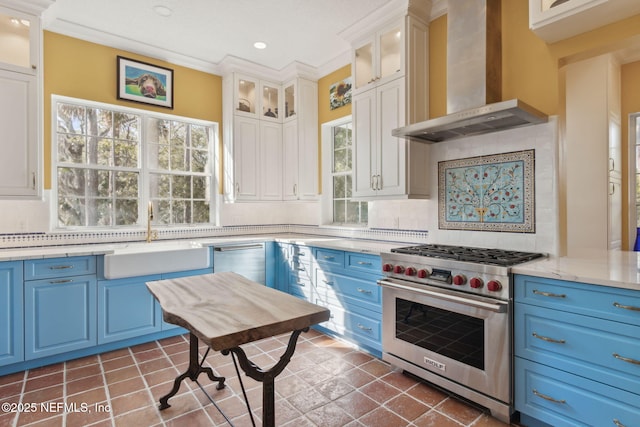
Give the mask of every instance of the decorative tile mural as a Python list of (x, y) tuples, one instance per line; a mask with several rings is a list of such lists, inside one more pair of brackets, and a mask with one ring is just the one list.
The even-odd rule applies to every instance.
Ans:
[(534, 168), (535, 150), (522, 151), (438, 162), (439, 215), (439, 229), (446, 229), (535, 233), (535, 209)]

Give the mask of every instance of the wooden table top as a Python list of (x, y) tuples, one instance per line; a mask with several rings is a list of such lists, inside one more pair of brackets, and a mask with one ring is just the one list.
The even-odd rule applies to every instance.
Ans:
[(328, 309), (311, 303), (252, 281), (236, 273), (230, 272), (218, 273), (147, 282), (147, 287), (159, 302), (164, 312), (164, 321), (184, 327), (213, 349), (219, 351), (239, 346), (246, 343), (304, 328), (328, 320), (330, 313)]

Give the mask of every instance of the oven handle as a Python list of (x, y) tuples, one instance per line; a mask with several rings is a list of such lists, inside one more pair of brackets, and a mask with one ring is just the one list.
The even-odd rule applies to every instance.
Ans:
[(503, 313), (507, 311), (508, 305), (505, 303), (498, 303), (494, 304), (476, 299), (472, 296), (466, 296), (462, 297), (457, 295), (453, 295), (449, 293), (431, 291), (427, 289), (418, 289), (414, 287), (404, 285), (400, 283), (387, 280), (379, 280), (378, 284), (392, 288), (401, 289), (418, 293), (446, 301), (457, 303), (468, 306), (481, 309), (488, 310), (498, 313)]

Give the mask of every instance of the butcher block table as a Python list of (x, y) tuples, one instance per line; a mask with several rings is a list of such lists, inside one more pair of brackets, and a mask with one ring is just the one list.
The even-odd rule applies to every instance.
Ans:
[[(284, 370), (294, 352), (298, 336), (312, 325), (328, 320), (330, 313), (328, 309), (254, 282), (232, 271), (149, 282), (146, 286), (162, 306), (164, 321), (186, 328), (190, 333), (190, 361), (188, 370), (175, 379), (173, 389), (165, 396), (160, 399), (160, 409), (169, 408), (168, 400), (178, 392), (181, 382), (188, 377), (202, 388), (197, 379), (200, 373), (206, 373), (211, 380), (218, 382), (218, 389), (224, 388), (225, 377), (216, 376), (211, 368), (202, 366), (210, 350), (219, 351), (224, 355), (232, 355), (233, 361), (237, 357), (240, 366), (249, 377), (263, 383), (263, 426), (275, 426), (274, 393), (274, 381), (276, 376)], [(289, 332), (291, 333), (287, 348), (277, 363), (271, 369), (264, 371), (249, 360), (240, 345)], [(199, 339), (209, 347), (199, 362), (198, 346)], [(249, 412), (253, 419), (240, 376), (239, 377)], [(207, 395), (210, 401), (217, 407), (214, 401)]]

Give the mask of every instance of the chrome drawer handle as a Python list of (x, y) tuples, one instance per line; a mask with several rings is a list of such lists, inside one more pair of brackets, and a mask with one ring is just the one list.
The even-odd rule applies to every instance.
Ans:
[(613, 357), (622, 361), (636, 365), (640, 365), (640, 360), (632, 359), (633, 358), (624, 357), (616, 353), (612, 353)]
[(358, 323), (357, 327), (362, 330), (365, 331), (369, 332), (372, 331), (372, 328), (368, 327), (363, 326), (365, 325), (359, 324)]
[(361, 265), (369, 266), (373, 264), (370, 262), (359, 261), (358, 264)]
[(296, 269), (299, 271), (306, 271), (304, 267), (297, 267)]
[(636, 311), (640, 311), (640, 307), (625, 305), (619, 304), (618, 302), (614, 302), (613, 304), (615, 307), (627, 310)]
[(566, 298), (566, 294), (556, 294), (547, 292), (539, 291), (534, 289), (533, 292), (534, 294), (547, 297), (562, 298)]
[(306, 284), (303, 282), (297, 282), (297, 285), (302, 287), (306, 287)]
[(567, 342), (566, 341), (562, 339), (560, 340), (555, 339), (544, 336), (538, 335), (537, 333), (533, 332), (532, 335), (537, 338), (548, 342), (561, 344), (565, 344)]
[(535, 389), (533, 389), (533, 394), (541, 398), (555, 403), (566, 404), (566, 400), (562, 399), (562, 400), (555, 399), (551, 397), (544, 394), (540, 393)]
[(51, 284), (60, 284), (73, 282), (73, 280), (71, 279), (61, 279), (63, 280), (50, 281)]
[(63, 265), (61, 266), (52, 266), (48, 268), (52, 270), (57, 270), (72, 269), (73, 267), (73, 265)]
[(336, 258), (333, 256), (324, 256), (323, 258), (326, 260), (333, 260)]
[(326, 280), (323, 280), (324, 283), (330, 286), (333, 286), (334, 284), (334, 282), (333, 281), (329, 281), (325, 279)]
[(357, 288), (357, 292), (369, 295), (372, 294), (372, 291), (363, 289), (361, 288)]
[(617, 427), (627, 427), (619, 421), (620, 420), (614, 419), (613, 418), (613, 422), (616, 426)]

